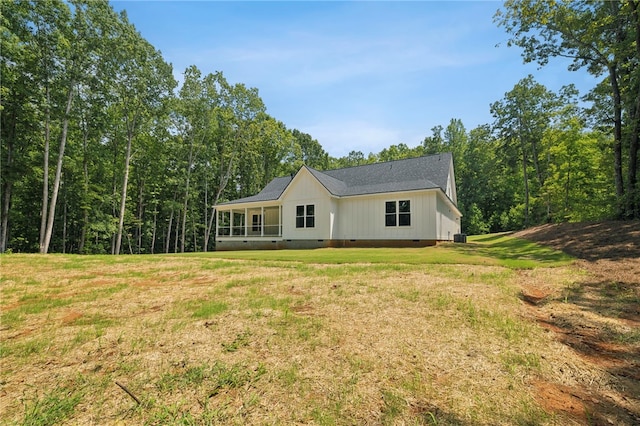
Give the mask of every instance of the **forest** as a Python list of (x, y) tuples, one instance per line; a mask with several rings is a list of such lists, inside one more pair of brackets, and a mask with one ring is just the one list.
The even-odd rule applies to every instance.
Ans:
[(204, 75), (195, 65), (185, 69), (180, 85), (160, 52), (140, 35), (125, 13), (116, 13), (106, 0), (3, 0), (0, 24), (0, 111), (1, 165), (0, 252), (127, 254), (214, 251), (214, 204), (256, 193), (274, 177), (295, 173), (302, 165), (324, 170), (448, 151), (454, 154), (458, 199), (464, 233), (475, 234), (521, 229), (543, 223), (640, 218), (640, 189), (638, 185), (638, 142), (640, 131), (640, 0), (604, 2), (583, 0), (570, 2), (508, 0), (497, 11), (493, 21), (510, 35), (509, 44), (521, 49), (523, 60), (544, 66), (556, 57), (571, 58), (570, 71), (585, 68), (601, 82), (588, 93), (581, 94), (571, 85), (555, 93), (536, 81), (533, 75), (525, 76), (507, 93), (499, 94), (489, 108), (494, 121), (470, 130), (457, 117), (434, 128), (415, 147), (401, 142), (376, 153), (351, 152), (344, 158), (332, 158), (313, 136), (289, 127), (268, 113), (257, 88), (229, 83), (221, 71)]

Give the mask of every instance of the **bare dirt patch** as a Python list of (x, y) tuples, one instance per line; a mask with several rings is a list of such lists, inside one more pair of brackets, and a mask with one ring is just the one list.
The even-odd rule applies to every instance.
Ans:
[(581, 424), (640, 424), (640, 221), (545, 225), (518, 232), (514, 236), (537, 242), (565, 252), (577, 258), (575, 265), (584, 273), (581, 279), (569, 286), (553, 289), (538, 281), (522, 283), (522, 298), (530, 307), (531, 315), (546, 329), (554, 333), (557, 340), (568, 347), (589, 365), (603, 372), (605, 380), (603, 386), (586, 391), (580, 387), (542, 381), (536, 382), (537, 399), (547, 410), (562, 413)]

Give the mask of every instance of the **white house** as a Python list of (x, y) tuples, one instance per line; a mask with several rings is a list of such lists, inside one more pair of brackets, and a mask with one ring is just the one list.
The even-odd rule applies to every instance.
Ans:
[(434, 155), (320, 172), (304, 165), (295, 175), (275, 178), (257, 195), (217, 204), (216, 250), (332, 247), (423, 246), (433, 245), (440, 241), (449, 241), (460, 232), (460, 213), (457, 204), (453, 159), (450, 153)]

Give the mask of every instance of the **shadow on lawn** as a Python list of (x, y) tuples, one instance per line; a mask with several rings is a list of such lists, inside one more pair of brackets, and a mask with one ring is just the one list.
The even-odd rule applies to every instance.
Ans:
[(558, 250), (552, 249), (536, 243), (522, 239), (516, 238), (512, 238), (506, 234), (498, 234), (484, 237), (477, 237), (472, 241), (466, 244), (453, 245), (456, 249), (463, 253), (471, 255), (475, 254), (500, 260), (505, 266), (514, 267), (531, 268), (540, 264), (555, 265), (565, 264), (572, 260), (571, 256)]
[(640, 259), (640, 221), (613, 221), (590, 223), (573, 223), (551, 224), (544, 225), (518, 232), (513, 236), (538, 242), (562, 251), (572, 256), (586, 260), (591, 262), (604, 259), (614, 260), (625, 259)]
[[(640, 342), (640, 301), (634, 284), (606, 281), (587, 281), (567, 289), (564, 295), (552, 301), (556, 303), (567, 303), (576, 307), (576, 310), (557, 310), (548, 315), (540, 316), (538, 320), (542, 326), (556, 333), (559, 341), (569, 347), (588, 362), (607, 372), (610, 376), (608, 393), (616, 393), (615, 399), (606, 394), (598, 387), (576, 390), (573, 395), (583, 404), (592, 424), (607, 424), (636, 425), (640, 424), (640, 352), (637, 347)], [(622, 326), (616, 327), (616, 322)]]

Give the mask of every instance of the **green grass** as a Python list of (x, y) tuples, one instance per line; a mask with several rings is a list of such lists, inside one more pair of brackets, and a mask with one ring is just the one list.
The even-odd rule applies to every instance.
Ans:
[(513, 237), (507, 234), (494, 234), (486, 236), (474, 236), (469, 238), (466, 244), (443, 243), (436, 247), (416, 248), (351, 248), (302, 250), (244, 251), (218, 252), (213, 254), (214, 258), (253, 260), (275, 262), (299, 262), (305, 264), (361, 264), (408, 265), (443, 264), (497, 265), (515, 269), (528, 269), (541, 266), (563, 266), (568, 264), (574, 259), (565, 253), (545, 247), (535, 243)]
[(199, 319), (208, 318), (218, 315), (224, 312), (228, 309), (227, 303), (213, 300), (214, 301), (192, 301), (187, 303), (187, 309), (192, 310), (192, 316)]
[(223, 342), (221, 343), (223, 348), (225, 352), (235, 352), (241, 348), (249, 346), (250, 342), (251, 332), (248, 330), (244, 331), (244, 332), (237, 334), (233, 341), (227, 343)]
[(530, 269), (536, 267), (545, 266), (549, 267), (558, 266), (564, 266), (570, 263), (575, 259), (563, 252), (546, 247), (533, 242), (513, 237), (508, 234), (503, 233), (468, 237), (468, 245), (462, 244), (456, 245), (460, 251), (472, 252), (482, 256), (487, 256), (497, 260), (500, 265), (514, 269)]
[[(546, 424), (536, 420), (537, 406), (527, 406), (529, 388), (514, 379), (546, 371), (545, 341), (521, 315), (517, 281), (522, 269), (558, 267), (571, 263), (569, 256), (505, 235), (473, 237), (468, 244), (448, 243), (426, 248), (282, 250), (127, 256), (11, 255), (3, 259), (3, 290), (0, 358), (6, 368), (0, 379), (13, 394), (10, 410), (0, 416), (0, 424), (75, 424), (103, 418), (135, 424), (507, 424), (514, 418), (530, 419), (522, 424)], [(118, 379), (142, 400), (139, 405), (113, 385)], [(638, 333), (625, 333), (620, 340), (637, 341)], [(88, 383), (76, 382), (78, 371), (85, 373)], [(51, 366), (65, 366), (50, 374), (44, 374)], [(35, 376), (48, 381), (41, 386), (35, 383)]]
[(82, 401), (83, 395), (82, 391), (64, 387), (57, 387), (41, 397), (37, 397), (33, 400), (25, 401), (25, 415), (22, 425), (27, 426), (46, 426), (60, 423), (72, 416), (78, 404)]

